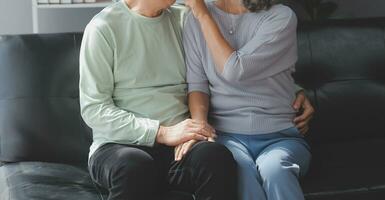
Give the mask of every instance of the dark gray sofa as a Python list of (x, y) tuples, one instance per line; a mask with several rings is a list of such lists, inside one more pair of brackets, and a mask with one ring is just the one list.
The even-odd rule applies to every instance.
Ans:
[[(309, 173), (301, 182), (308, 200), (318, 199), (331, 200), (385, 200), (385, 30), (385, 18), (362, 20), (332, 20), (308, 24), (300, 24), (299, 29), (299, 59), (295, 80), (304, 87), (316, 110), (316, 114), (307, 138), (312, 147), (313, 160)], [(61, 34), (0, 36), (0, 200), (65, 200), (69, 199), (88, 200), (105, 199), (107, 192), (93, 184), (88, 174), (86, 165), (89, 146), (91, 142), (91, 131), (84, 123), (79, 113), (78, 90), (78, 59), (82, 33), (65, 33)], [(191, 195), (172, 191), (165, 199), (186, 200), (192, 199)]]

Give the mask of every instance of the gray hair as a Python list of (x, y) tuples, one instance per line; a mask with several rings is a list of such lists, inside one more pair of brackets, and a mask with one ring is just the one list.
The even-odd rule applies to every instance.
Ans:
[(255, 12), (261, 10), (266, 10), (270, 8), (273, 5), (274, 1), (275, 0), (243, 0), (243, 3), (246, 8), (251, 12)]

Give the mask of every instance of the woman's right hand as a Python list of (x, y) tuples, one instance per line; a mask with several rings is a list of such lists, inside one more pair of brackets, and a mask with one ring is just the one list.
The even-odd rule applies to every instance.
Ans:
[(215, 130), (204, 121), (193, 120), (191, 119), (187, 119), (173, 126), (165, 127), (161, 126), (158, 131), (156, 139), (157, 142), (168, 146), (176, 146), (180, 144), (184, 143), (190, 140), (208, 140), (208, 138), (216, 138)]

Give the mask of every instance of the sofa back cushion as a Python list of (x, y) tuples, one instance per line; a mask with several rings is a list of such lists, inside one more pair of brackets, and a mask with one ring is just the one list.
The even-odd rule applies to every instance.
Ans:
[[(12, 162), (23, 161), (44, 161), (64, 163), (86, 163), (89, 146), (92, 140), (91, 131), (85, 124), (81, 118), (79, 110), (78, 93), (78, 61), (80, 45), (82, 34), (60, 34), (5, 36), (0, 36), (0, 161)], [(315, 117), (311, 124), (311, 131), (308, 136), (310, 140), (317, 143), (379, 138), (385, 138), (385, 35), (384, 31), (385, 23), (385, 18), (364, 20), (333, 20), (307, 24), (300, 24), (298, 37), (299, 51), (299, 59), (295, 76), (297, 82), (305, 88), (316, 110)]]
[(295, 77), (298, 82), (308, 90), (309, 95), (312, 99), (316, 112), (309, 135), (310, 140), (317, 143), (381, 138), (385, 138), (385, 17), (376, 19), (346, 20), (331, 20), (308, 24), (301, 24), (299, 31), (299, 60)]
[(0, 161), (6, 162), (29, 161), (42, 161), (75, 164), (85, 164), (87, 160), (88, 149), (91, 142), (91, 131), (83, 122), (80, 115), (78, 97), (78, 81), (79, 77), (78, 66), (79, 50), (81, 34), (66, 34), (32, 35), (6, 36), (0, 36)]

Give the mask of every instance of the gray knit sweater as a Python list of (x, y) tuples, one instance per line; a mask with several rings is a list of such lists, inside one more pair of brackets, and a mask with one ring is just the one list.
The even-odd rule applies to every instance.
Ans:
[(247, 13), (239, 15), (226, 14), (211, 1), (208, 5), (209, 10), (225, 38), (235, 50), (226, 63), (222, 74), (218, 73), (202, 33), (198, 22), (190, 12), (187, 17), (184, 32), (184, 44), (186, 56), (188, 92), (199, 91), (210, 94), (210, 102), (209, 121), (218, 131), (243, 134), (258, 134), (271, 133), (295, 126), (292, 121), (295, 114), (292, 104), (295, 98), (296, 88), (291, 74), (294, 70), (294, 65), (297, 59), (297, 43), (296, 36), (297, 18), (290, 8), (279, 4), (266, 11), (260, 11), (256, 13)]

